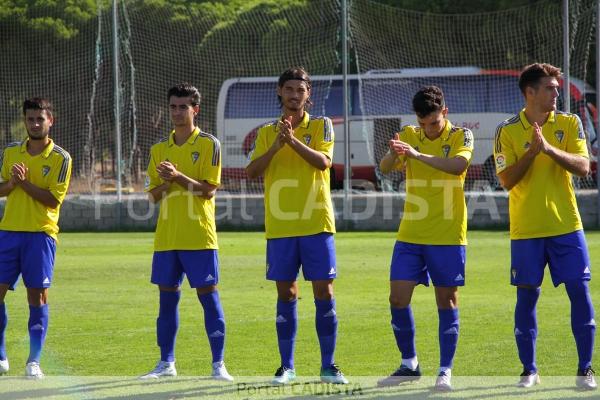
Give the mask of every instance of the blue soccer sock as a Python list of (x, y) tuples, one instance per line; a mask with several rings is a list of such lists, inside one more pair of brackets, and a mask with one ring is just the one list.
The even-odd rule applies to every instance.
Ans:
[(337, 335), (337, 328), (338, 322), (336, 312), (336, 306), (335, 299), (325, 300), (321, 300), (315, 299), (316, 312), (315, 317), (315, 323), (321, 351), (321, 362), (322, 368), (328, 368), (334, 364), (334, 357)]
[(28, 327), (30, 339), (30, 353), (27, 362), (35, 362), (39, 363), (48, 327), (49, 313), (48, 305), (46, 304), (39, 307), (29, 305), (30, 313)]
[(208, 337), (211, 349), (213, 363), (223, 361), (224, 357), (225, 335), (225, 322), (224, 315), (221, 304), (218, 291), (215, 291), (198, 296), (204, 310), (204, 319), (206, 332)]
[(523, 365), (525, 370), (530, 371), (537, 372), (536, 359), (537, 318), (536, 313), (536, 306), (541, 290), (540, 288), (531, 289), (527, 288), (517, 288), (517, 299), (514, 316), (515, 324), (515, 337), (520, 360)]
[(161, 361), (170, 362), (175, 362), (174, 354), (176, 338), (179, 322), (178, 304), (181, 296), (181, 291), (160, 291), (159, 304), (159, 315), (156, 322), (157, 336), (157, 343), (160, 348), (161, 356)]
[(400, 351), (403, 359), (410, 359), (416, 357), (415, 340), (415, 325), (412, 310), (410, 304), (405, 308), (395, 308), (391, 307), (391, 316), (392, 314), (391, 324), (398, 348)]
[(0, 306), (0, 360), (4, 360), (7, 358), (5, 342), (5, 333), (8, 322), (8, 317), (6, 309), (6, 304), (2, 303)]
[(439, 319), (439, 334), (440, 356), (440, 368), (452, 368), (454, 356), (456, 351), (459, 334), (459, 311), (457, 307), (453, 309), (438, 309)]
[(295, 341), (297, 329), (297, 300), (286, 302), (278, 300), (276, 310), (276, 328), (278, 340), (278, 344), (282, 366), (290, 369), (294, 369), (294, 357)]
[(588, 281), (573, 281), (564, 284), (571, 302), (571, 323), (579, 358), (579, 368), (583, 370), (590, 367), (593, 353), (596, 326), (594, 320), (594, 310), (589, 291)]

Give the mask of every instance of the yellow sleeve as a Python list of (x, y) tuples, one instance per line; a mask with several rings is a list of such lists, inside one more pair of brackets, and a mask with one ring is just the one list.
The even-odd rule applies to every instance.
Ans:
[(572, 118), (570, 119), (569, 130), (567, 134), (567, 140), (566, 151), (572, 154), (580, 155), (584, 157), (589, 158), (588, 150), (587, 145), (587, 141), (584, 129), (580, 119), (577, 115), (572, 115)]
[(150, 160), (148, 166), (144, 189), (146, 193), (155, 188), (163, 183), (163, 180), (160, 178), (156, 169), (157, 164), (161, 161), (157, 159), (158, 155), (157, 152), (156, 145), (151, 148), (150, 153)]
[(68, 153), (64, 152), (60, 157), (56, 157), (55, 165), (53, 169), (53, 175), (50, 181), (51, 183), (48, 189), (56, 200), (61, 204), (63, 201), (68, 189), (70, 181), (72, 166), (72, 159)]
[(206, 181), (212, 185), (219, 186), (221, 181), (221, 153), (219, 140), (215, 137), (211, 137), (204, 140), (203, 146), (205, 147), (203, 153), (207, 154), (203, 158), (200, 172), (198, 177), (200, 181)]
[(320, 152), (324, 154), (331, 160), (333, 160), (334, 140), (334, 134), (333, 125), (331, 119), (327, 117), (323, 117), (323, 130), (319, 132), (316, 136), (315, 150)]
[(249, 161), (253, 161), (260, 157), (268, 151), (267, 136), (267, 130), (271, 129), (275, 129), (275, 125), (267, 125), (260, 128), (259, 129), (256, 136), (251, 149), (248, 155)]
[(504, 130), (504, 126), (502, 124), (498, 126), (495, 138), (494, 147), (494, 157), (496, 170), (496, 174), (500, 173), (517, 162), (517, 160), (512, 141), (508, 133)]
[(460, 129), (461, 134), (455, 135), (454, 142), (451, 148), (448, 158), (453, 158), (459, 156), (463, 158), (470, 164), (472, 156), (473, 150), (473, 133), (468, 129)]
[(2, 159), (0, 167), (0, 177), (2, 182), (7, 182), (10, 178), (10, 165), (8, 165), (7, 154), (7, 148), (5, 148), (2, 153), (1, 155)]

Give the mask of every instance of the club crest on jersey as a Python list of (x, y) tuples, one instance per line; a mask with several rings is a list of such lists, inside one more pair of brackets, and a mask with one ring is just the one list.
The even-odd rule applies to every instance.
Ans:
[(191, 155), (192, 161), (194, 165), (197, 161), (199, 157), (199, 153), (197, 152), (192, 152)]
[(50, 171), (51, 167), (47, 165), (43, 165), (45, 166), (42, 166), (42, 173), (43, 177), (46, 177)]
[(311, 135), (306, 134), (306, 135), (303, 136), (304, 141), (306, 145), (309, 145), (311, 141)]
[(419, 147), (417, 145), (416, 147), (415, 145), (414, 150), (418, 152), (419, 151)]
[(560, 144), (562, 141), (564, 137), (564, 132), (562, 130), (558, 130), (554, 132), (555, 137), (556, 137)]
[(443, 145), (442, 148), (443, 153), (445, 158), (449, 158), (448, 157), (450, 150), (451, 146), (449, 145)]
[(528, 142), (527, 141), (524, 145), (524, 148), (527, 149), (530, 147), (530, 143)]

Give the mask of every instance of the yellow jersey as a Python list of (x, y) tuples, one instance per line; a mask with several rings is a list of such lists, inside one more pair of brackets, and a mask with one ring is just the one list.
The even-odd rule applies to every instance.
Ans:
[[(330, 191), (330, 172), (328, 168), (322, 171), (309, 164), (288, 145), (284, 145), (273, 157), (264, 173), (265, 197), (264, 195), (266, 239), (312, 235), (324, 232), (335, 233), (335, 220)], [(333, 159), (334, 135), (331, 119), (324, 117), (312, 117), (305, 112), (302, 120), (293, 133), (296, 138), (313, 150), (323, 153), (331, 160)], [(277, 120), (259, 128), (249, 159), (253, 161), (266, 153), (278, 136)]]
[(72, 162), (70, 154), (50, 140), (50, 142), (40, 154), (31, 157), (27, 150), (27, 145), (29, 137), (21, 142), (15, 142), (8, 145), (2, 155), (1, 170), (0, 174), (3, 182), (9, 181), (12, 167), (16, 163), (24, 163), (28, 169), (27, 180), (38, 187), (49, 191), (59, 204), (54, 210), (34, 199), (18, 185), (8, 194), (3, 217), (0, 223), (0, 229), (8, 231), (37, 232), (44, 232), (56, 240), (59, 229), (58, 224), (60, 207), (66, 195), (70, 181)]
[[(154, 246), (154, 251), (218, 249), (215, 218), (215, 198), (209, 199), (202, 198), (177, 184), (172, 182), (165, 196), (160, 202), (160, 210), (155, 233)], [(170, 161), (179, 172), (197, 181), (205, 181), (216, 186), (220, 185), (221, 166), (220, 142), (213, 136), (196, 128), (186, 142), (179, 146), (174, 143), (174, 130), (168, 136), (151, 147), (145, 188), (147, 192), (160, 185), (164, 182), (159, 176), (156, 170), (157, 165), (164, 161)]]
[[(509, 192), (510, 239), (522, 239), (546, 237), (564, 234), (583, 229), (572, 184), (572, 175), (547, 155), (539, 152), (523, 177)], [(518, 115), (501, 123), (497, 128), (494, 147), (495, 166), (498, 174), (517, 162), (529, 148), (533, 130), (522, 109)], [(560, 112), (551, 112), (542, 127), (542, 134), (550, 145), (567, 152), (589, 158), (585, 133), (578, 115)]]
[[(394, 169), (406, 169), (406, 197), (402, 216), (396, 240), (410, 243), (434, 245), (467, 245), (467, 212), (464, 193), (464, 183), (466, 171), (459, 175), (450, 174), (430, 166), (418, 160), (399, 155), (394, 165)], [(399, 133), (399, 139), (409, 144), (418, 152), (442, 158), (462, 157), (470, 164), (473, 148), (473, 133), (467, 129), (455, 127), (447, 120), (441, 135), (434, 140), (430, 140), (419, 126), (405, 126)]]

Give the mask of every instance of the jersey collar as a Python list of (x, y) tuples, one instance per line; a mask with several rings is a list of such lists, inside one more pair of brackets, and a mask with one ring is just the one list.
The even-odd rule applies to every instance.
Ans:
[[(441, 134), (438, 138), (439, 138), (443, 141), (447, 141), (450, 135), (450, 133), (453, 127), (451, 123), (447, 118), (446, 122)], [(422, 143), (425, 139), (432, 141), (426, 136), (424, 129), (420, 128), (419, 128), (420, 137), (419, 138)]]
[[(519, 115), (520, 120), (523, 126), (526, 130), (532, 127), (528, 120), (527, 119), (525, 113), (525, 109), (522, 109)], [(555, 123), (556, 119), (555, 111), (551, 111), (548, 116), (546, 122), (551, 123)]]
[[(195, 127), (190, 136), (187, 140), (186, 143), (190, 144), (194, 144), (201, 130), (197, 127)], [(175, 132), (173, 129), (169, 135), (168, 142), (169, 147), (173, 146), (175, 144), (174, 140), (174, 136)]]
[[(310, 115), (306, 112), (304, 112), (302, 119), (298, 125), (297, 128), (304, 128), (304, 129), (308, 128), (310, 121)], [(280, 121), (283, 121), (284, 115), (281, 115), (280, 117)]]
[[(44, 159), (48, 158), (54, 148), (54, 143), (51, 138), (50, 140), (49, 138), (49, 143), (40, 154)], [(24, 140), (23, 140), (20, 147), (20, 152), (24, 154), (27, 150), (27, 143), (28, 143), (30, 139), (28, 138)]]

